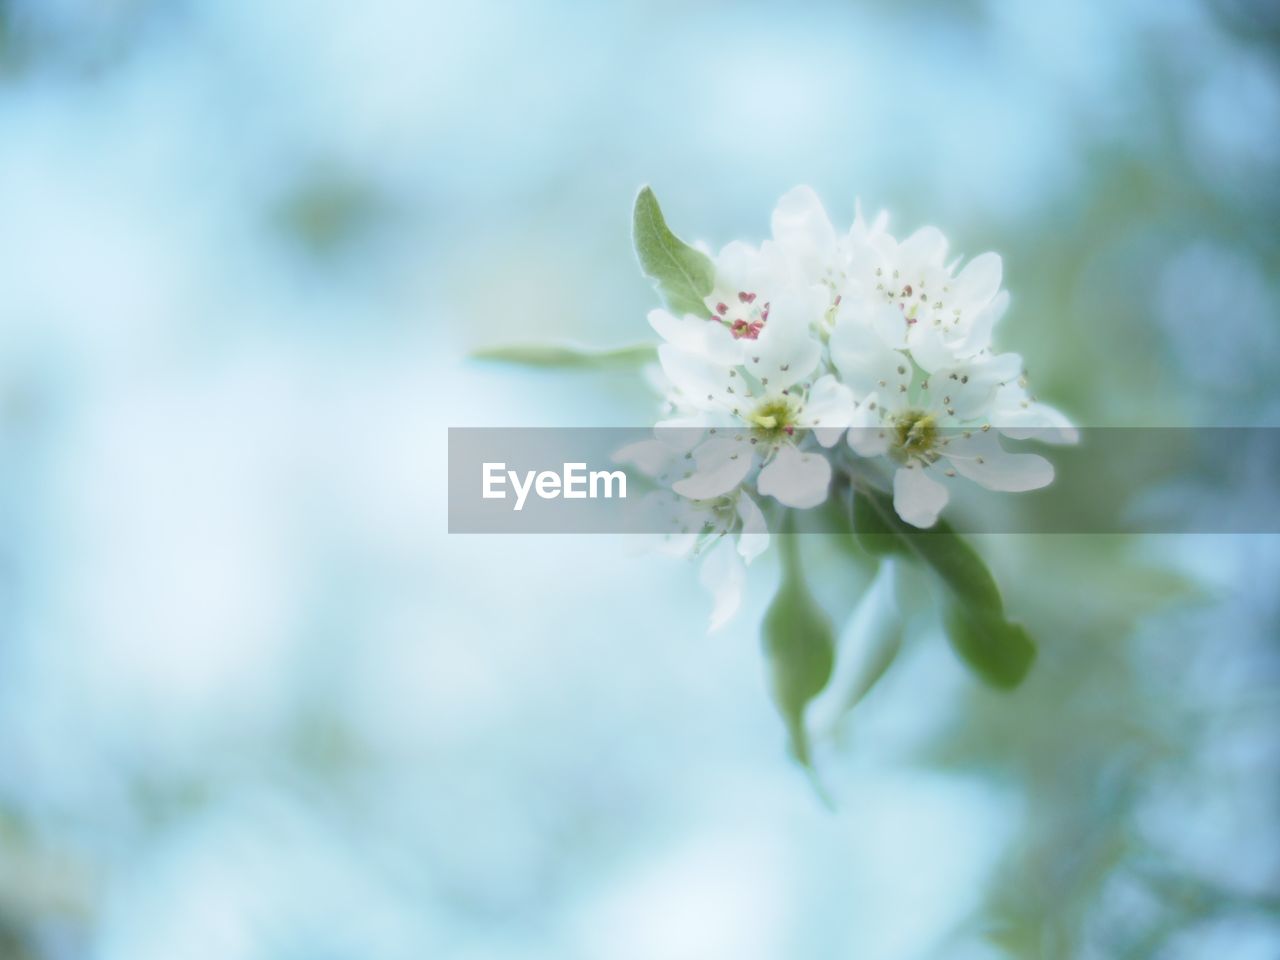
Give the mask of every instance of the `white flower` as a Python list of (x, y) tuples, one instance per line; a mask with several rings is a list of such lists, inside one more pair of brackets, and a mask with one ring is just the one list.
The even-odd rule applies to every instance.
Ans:
[(800, 186), (791, 190), (780, 199), (771, 217), (771, 228), (778, 255), (785, 261), (795, 276), (809, 283), (828, 283), (844, 264), (846, 252), (819, 198), (810, 187)]
[(1066, 416), (1055, 408), (1039, 401), (1029, 392), (1026, 376), (1024, 372), (1015, 379), (1004, 383), (996, 390), (991, 406), (989, 417), (1003, 435), (1015, 440), (1034, 439), (1044, 442), (1060, 444), (1073, 444), (1079, 441), (1078, 431), (1070, 422)]
[(912, 351), (923, 368), (932, 369), (958, 359), (972, 358), (988, 347), (992, 330), (1007, 308), (1008, 294), (1000, 290), (1002, 264), (998, 254), (981, 254), (957, 273), (958, 260), (946, 264), (947, 240), (935, 227), (923, 227), (900, 243), (886, 230), (888, 216), (883, 211), (869, 224), (857, 204), (854, 222), (847, 233), (838, 235), (814, 190), (803, 186), (790, 191), (778, 202), (772, 217), (773, 245), (766, 244), (771, 275), (786, 278), (790, 284), (821, 287), (827, 299), (820, 326), (828, 331), (840, 316), (880, 326), (888, 343)]
[(659, 424), (659, 428), (701, 426), (710, 431), (693, 452), (694, 472), (672, 485), (676, 492), (697, 500), (722, 495), (736, 488), (762, 463), (757, 489), (791, 507), (808, 508), (824, 501), (831, 478), (831, 464), (819, 453), (801, 451), (798, 446), (811, 433), (822, 447), (833, 446), (853, 420), (854, 394), (830, 373), (810, 380), (821, 359), (821, 345), (810, 336), (808, 320), (812, 314), (803, 299), (780, 301), (767, 328), (738, 361), (720, 362), (687, 352), (668, 342), (658, 352), (679, 404), (694, 414)]
[[(730, 382), (744, 368), (756, 371), (767, 383), (771, 380), (779, 390), (809, 374), (821, 359), (821, 346), (809, 336), (811, 321), (822, 310), (821, 293), (788, 282), (784, 264), (772, 253), (737, 243), (728, 245), (716, 261), (717, 287), (707, 298), (707, 316), (677, 315), (660, 309), (649, 312), (649, 323), (664, 341), (658, 352), (668, 388), (665, 415), (657, 426), (680, 432), (671, 442), (690, 448), (699, 438), (697, 428), (732, 425), (738, 415), (730, 413), (741, 404), (732, 398), (748, 379)], [(776, 310), (770, 297), (780, 300)]]
[(932, 527), (949, 498), (947, 482), (961, 475), (991, 490), (1018, 492), (1040, 488), (1053, 481), (1053, 466), (1039, 455), (1008, 453), (999, 443), (998, 435), (1006, 429), (992, 419), (995, 397), (1021, 377), (1021, 357), (1009, 354), (940, 367), (929, 373), (918, 369), (908, 354), (885, 343), (878, 329), (850, 322), (838, 325), (831, 338), (831, 359), (856, 391), (866, 391), (848, 435), (849, 444), (861, 457), (888, 457), (896, 467), (893, 480), (895, 510), (905, 521), (919, 527)]
[(737, 528), (736, 540), (723, 536), (701, 541), (700, 547), (705, 549), (708, 542), (712, 544), (706, 551), (700, 572), (700, 582), (713, 594), (713, 606), (709, 626), (709, 631), (715, 631), (732, 619), (740, 606), (745, 582), (746, 566), (766, 549), (770, 540), (764, 517), (758, 505), (745, 492), (739, 491), (731, 500)]
[(733, 339), (750, 341), (758, 339), (770, 317), (772, 299), (795, 287), (785, 261), (779, 257), (775, 247), (767, 242), (759, 250), (741, 242), (733, 242), (724, 247), (714, 260), (716, 283), (711, 294), (705, 298), (709, 318), (728, 331)]
[[(837, 234), (819, 198), (811, 188), (803, 186), (792, 189), (780, 199), (772, 215), (773, 257), (786, 265), (784, 269), (774, 266), (774, 272), (788, 276), (792, 283), (820, 288), (824, 297), (824, 308), (817, 322), (824, 332), (830, 329), (850, 287), (852, 278), (871, 274), (879, 263), (878, 245), (882, 240), (888, 215), (881, 213), (871, 225), (865, 221), (859, 205), (855, 205), (855, 219), (849, 231), (843, 235)], [(855, 293), (860, 289), (855, 283), (852, 288)]]
[(947, 240), (935, 227), (923, 227), (900, 243), (883, 229), (867, 231), (864, 242), (850, 253), (839, 305), (840, 317), (874, 325), (888, 345), (908, 350), (921, 368), (929, 372), (980, 355), (989, 348), (994, 327), (1008, 308), (1009, 296), (1001, 290), (1002, 262), (996, 253), (983, 253), (956, 272), (959, 260), (946, 264)]
[[(679, 556), (703, 556), (699, 580), (713, 595), (713, 609), (709, 629), (714, 631), (729, 621), (740, 606), (745, 578), (745, 567), (768, 548), (770, 537), (764, 516), (758, 505), (744, 489), (737, 488), (726, 494), (707, 499), (693, 499), (675, 495), (668, 489), (659, 489), (648, 495), (642, 508), (655, 529), (665, 530), (661, 543), (663, 552)], [(668, 488), (684, 458), (680, 450), (659, 439), (634, 442), (615, 452), (614, 462), (632, 465)]]
[[(662, 309), (649, 312), (649, 323), (667, 343), (689, 354), (722, 363), (737, 362), (744, 356), (757, 352), (754, 345), (770, 324), (773, 299), (785, 298), (792, 302), (805, 300), (804, 282), (796, 280), (790, 266), (781, 256), (776, 245), (767, 242), (757, 249), (741, 242), (734, 242), (725, 246), (715, 260), (715, 287), (704, 300), (706, 311), (704, 315), (688, 314), (678, 317)], [(821, 309), (814, 294), (807, 300), (815, 311)]]
[(807, 509), (825, 502), (835, 471), (864, 470), (833, 449), (844, 436), (855, 454), (891, 465), (895, 507), (901, 518), (918, 527), (933, 526), (949, 498), (948, 485), (962, 477), (995, 491), (1033, 490), (1052, 482), (1054, 468), (1042, 456), (1006, 452), (999, 437), (1075, 443), (1076, 432), (1064, 415), (1031, 395), (1020, 356), (992, 350), (992, 332), (1008, 307), (999, 255), (986, 252), (963, 266), (948, 258), (946, 238), (934, 227), (921, 228), (899, 243), (888, 231), (885, 213), (868, 222), (857, 205), (851, 228), (837, 231), (813, 190), (799, 186), (780, 198), (771, 218), (771, 238), (757, 246), (732, 242), (713, 257), (714, 283), (703, 313), (650, 312), (648, 321), (663, 341), (658, 350), (665, 405), (653, 439), (626, 449), (625, 456), (659, 480), (658, 500), (669, 513), (669, 548), (703, 556), (701, 578), (715, 595), (714, 627), (738, 608), (746, 565), (769, 541), (756, 496), (771, 497), (788, 508)]

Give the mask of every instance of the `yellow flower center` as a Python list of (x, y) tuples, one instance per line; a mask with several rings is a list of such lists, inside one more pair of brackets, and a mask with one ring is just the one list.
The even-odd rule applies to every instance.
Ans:
[(911, 410), (903, 413), (894, 418), (893, 425), (895, 433), (895, 448), (903, 458), (922, 457), (928, 459), (938, 441), (938, 429), (933, 415), (921, 411)]
[(792, 404), (784, 397), (766, 399), (745, 417), (754, 427), (754, 432), (761, 440), (774, 441), (785, 435), (793, 435), (795, 428), (794, 420), (796, 412)]

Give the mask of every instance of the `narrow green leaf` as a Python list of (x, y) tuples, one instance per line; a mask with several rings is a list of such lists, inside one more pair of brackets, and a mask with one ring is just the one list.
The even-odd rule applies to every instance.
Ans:
[(966, 603), (998, 614), (1002, 609), (1002, 602), (997, 585), (980, 555), (942, 519), (927, 531), (922, 531), (901, 520), (894, 509), (891, 496), (874, 490), (855, 492), (853, 507), (854, 524), (859, 542), (870, 552), (877, 555), (897, 554), (912, 554), (927, 563), (953, 592), (966, 598)]
[(877, 685), (895, 661), (902, 648), (904, 624), (896, 599), (896, 561), (887, 559), (881, 562), (881, 569), (861, 600), (850, 622), (846, 637), (851, 642), (856, 640), (860, 646), (858, 667), (845, 693), (843, 707), (846, 712), (854, 707)]
[(566, 344), (541, 344), (505, 345), (479, 349), (471, 353), (473, 359), (547, 368), (595, 368), (613, 366), (639, 366), (656, 359), (656, 348), (650, 344), (638, 344), (606, 349), (598, 349)]
[(869, 552), (879, 555), (898, 553), (909, 555), (928, 566), (947, 588), (950, 597), (943, 617), (949, 639), (958, 655), (985, 681), (1003, 689), (1015, 686), (1025, 677), (1035, 657), (1035, 646), (1024, 628), (1006, 620), (1000, 590), (984, 561), (973, 548), (943, 520), (926, 532), (912, 527), (896, 515), (891, 496), (873, 489), (855, 492), (852, 510), (858, 539)]
[(1000, 616), (985, 615), (956, 602), (948, 603), (944, 618), (948, 638), (957, 654), (981, 677), (991, 685), (1007, 689), (1015, 687), (1025, 678), (1035, 657), (1035, 647), (1023, 626), (1011, 623)]
[(830, 678), (834, 663), (834, 631), (830, 621), (807, 587), (800, 562), (796, 534), (784, 533), (779, 536), (783, 573), (782, 580), (765, 616), (762, 631), (769, 669), (771, 693), (786, 725), (794, 755), (805, 766), (811, 766), (810, 744), (805, 725), (805, 712), (808, 705), (825, 687)]
[(714, 266), (709, 257), (683, 242), (668, 228), (657, 200), (651, 188), (644, 186), (637, 196), (633, 216), (633, 242), (643, 273), (654, 281), (666, 305), (678, 314), (690, 313), (701, 316), (708, 315), (704, 299), (711, 293), (714, 285)]
[[(902, 537), (901, 522), (893, 523), (897, 515), (886, 516), (880, 506), (873, 500), (874, 492), (867, 493), (853, 492), (852, 509), (854, 535), (859, 544), (872, 556), (886, 556), (894, 554), (911, 554), (908, 544)], [(890, 502), (889, 509), (893, 510)]]
[(997, 585), (984, 561), (966, 540), (953, 532), (945, 522), (940, 521), (930, 533), (906, 533), (907, 541), (928, 564), (942, 581), (966, 607), (985, 614), (998, 617), (1003, 615), (1003, 602)]

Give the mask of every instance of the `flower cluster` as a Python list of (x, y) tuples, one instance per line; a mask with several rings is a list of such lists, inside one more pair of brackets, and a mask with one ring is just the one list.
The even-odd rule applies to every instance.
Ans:
[(837, 233), (813, 190), (800, 186), (783, 197), (772, 215), (772, 238), (757, 247), (734, 241), (712, 258), (715, 281), (700, 310), (653, 310), (648, 319), (659, 336), (664, 413), (653, 438), (620, 451), (620, 457), (660, 480), (683, 519), (677, 549), (707, 552), (702, 578), (718, 596), (712, 626), (726, 620), (737, 606), (743, 567), (769, 543), (760, 503), (769, 498), (794, 509), (810, 509), (826, 501), (835, 472), (868, 475), (881, 467), (899, 517), (918, 528), (932, 527), (949, 498), (949, 486), (964, 479), (996, 491), (1027, 491), (1052, 482), (1053, 466), (1040, 455), (1004, 451), (998, 436), (1073, 442), (1076, 434), (1062, 414), (1038, 401), (1029, 391), (1021, 356), (993, 351), (992, 332), (1008, 306), (999, 255), (986, 252), (963, 265), (948, 258), (947, 240), (937, 229), (925, 226), (899, 243), (887, 230), (884, 213), (868, 224), (859, 210), (849, 231)]

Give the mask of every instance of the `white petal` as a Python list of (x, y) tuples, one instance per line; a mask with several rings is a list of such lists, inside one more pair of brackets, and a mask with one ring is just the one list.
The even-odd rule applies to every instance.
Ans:
[(948, 244), (944, 235), (936, 227), (926, 226), (913, 233), (898, 246), (897, 260), (903, 280), (913, 280), (929, 266), (941, 266), (944, 261)]
[(660, 363), (654, 362), (648, 362), (642, 368), (642, 375), (646, 384), (654, 394), (666, 395), (672, 385), (662, 370)]
[(1055, 444), (1076, 444), (1079, 439), (1078, 431), (1064, 414), (1052, 406), (1031, 400), (1027, 391), (1016, 383), (1009, 383), (997, 390), (990, 416), (991, 424), (1001, 433), (1013, 439), (1032, 439)]
[(737, 549), (744, 562), (749, 564), (767, 548), (770, 541), (770, 537), (764, 516), (760, 508), (750, 496), (744, 492), (738, 497), (737, 512), (742, 524), (742, 529), (738, 537)]
[(737, 488), (753, 466), (754, 458), (749, 444), (731, 439), (712, 438), (699, 445), (694, 452), (695, 471), (692, 475), (673, 484), (672, 489), (682, 496), (696, 500), (702, 500), (722, 496)]
[(637, 503), (638, 509), (632, 518), (633, 529), (641, 531), (654, 531), (658, 541), (657, 550), (671, 556), (686, 556), (693, 553), (705, 530), (708, 512), (702, 505), (678, 496), (667, 488), (646, 493)]
[(939, 407), (956, 411), (951, 415), (960, 422), (987, 418), (997, 391), (1002, 383), (1012, 377), (1017, 377), (1022, 369), (1022, 360), (1017, 354), (1005, 354), (989, 359), (936, 369), (930, 379), (930, 394), (936, 397)]
[(928, 475), (928, 471), (918, 465), (900, 467), (894, 474), (894, 509), (904, 521), (916, 527), (927, 528), (935, 524), (941, 511), (949, 500), (949, 494), (946, 487)]
[(658, 421), (654, 428), (655, 436), (664, 444), (681, 453), (690, 451), (700, 442), (707, 427), (714, 426), (713, 417), (708, 413), (699, 411), (691, 414), (676, 416)]
[(963, 463), (952, 462), (957, 472), (990, 490), (1006, 492), (1024, 492), (1048, 486), (1054, 479), (1054, 466), (1046, 459), (1036, 454), (1015, 454), (1006, 452), (1002, 456), (992, 459), (986, 459), (980, 464), (975, 461), (967, 461)]
[(632, 464), (648, 476), (656, 476), (662, 473), (678, 453), (672, 446), (657, 439), (649, 439), (628, 444), (614, 452), (612, 459), (617, 464)]
[(941, 327), (928, 320), (922, 320), (909, 329), (907, 340), (911, 355), (921, 368), (930, 373), (955, 364), (959, 358), (955, 350), (946, 337)]
[(727, 537), (708, 552), (701, 565), (699, 573), (699, 582), (712, 594), (713, 606), (708, 631), (718, 630), (731, 620), (740, 607), (746, 576), (745, 565)]
[(799, 425), (813, 430), (820, 444), (825, 447), (833, 446), (852, 422), (856, 407), (853, 393), (848, 387), (842, 384), (832, 375), (828, 374), (814, 382), (799, 419)]
[(1051, 483), (1054, 476), (1053, 466), (1047, 459), (1035, 454), (1016, 454), (1005, 451), (1000, 445), (998, 438), (990, 433), (973, 433), (968, 441), (959, 436), (948, 444), (946, 457), (956, 472), (990, 490), (1009, 492), (1022, 492), (1041, 488)]
[(836, 247), (836, 233), (819, 198), (813, 190), (805, 185), (791, 190), (780, 199), (772, 215), (772, 231), (774, 239), (791, 259), (796, 261), (806, 276), (819, 279), (834, 259)]
[(731, 381), (729, 374), (730, 366), (712, 362), (706, 358), (679, 349), (669, 344), (661, 344), (657, 350), (663, 371), (679, 394), (683, 404), (702, 410), (717, 410), (724, 409), (731, 394), (725, 392)]
[(799, 509), (807, 509), (826, 501), (832, 473), (831, 465), (823, 455), (816, 453), (802, 453), (790, 445), (780, 448), (772, 461), (761, 470), (756, 486), (760, 494), (772, 496), (784, 505)]
[(1000, 256), (993, 252), (987, 252), (971, 260), (952, 282), (951, 300), (955, 306), (967, 312), (979, 309), (989, 303), (999, 290), (1002, 277), (1002, 264)]
[(723, 288), (728, 295), (734, 295), (738, 292), (751, 290), (759, 281), (763, 265), (760, 250), (737, 240), (724, 246), (715, 260), (718, 285)]
[(859, 197), (855, 201), (855, 218), (849, 233), (849, 240), (856, 244), (866, 243), (873, 236), (884, 233), (888, 222), (888, 212), (882, 209), (870, 224), (866, 222)]
[[(902, 352), (889, 346), (875, 328), (854, 318), (837, 324), (829, 339), (830, 354), (843, 382), (853, 390), (856, 396), (882, 391), (889, 395), (900, 392), (900, 387), (909, 387), (913, 375), (909, 358)], [(897, 313), (896, 308), (888, 307), (890, 313)], [(894, 322), (901, 325), (900, 315)]]
[(664, 310), (652, 310), (648, 316), (649, 324), (668, 344), (687, 354), (724, 364), (734, 364), (740, 361), (741, 350), (728, 328), (723, 324), (707, 318), (688, 315), (677, 317)]
[(689, 314), (677, 316), (664, 309), (652, 309), (646, 316), (651, 327), (667, 342), (679, 348), (687, 350), (696, 343), (697, 338), (690, 335), (694, 332), (709, 326), (705, 317), (699, 322), (699, 318)]
[(661, 538), (658, 548), (659, 552), (667, 556), (678, 557), (688, 557), (695, 547), (699, 538), (699, 534), (691, 533), (673, 533)]
[(1007, 310), (1009, 303), (1009, 291), (1000, 291), (989, 304), (979, 310), (969, 318), (969, 328), (957, 347), (957, 352), (963, 356), (973, 356), (990, 346), (993, 329)]
[(753, 376), (768, 379), (770, 388), (782, 389), (805, 379), (814, 369), (821, 358), (821, 345), (811, 334), (811, 324), (822, 315), (823, 305), (815, 291), (788, 292), (771, 304), (770, 317), (756, 342), (743, 341), (743, 364)]
[(870, 458), (881, 456), (888, 452), (890, 441), (889, 431), (883, 423), (878, 395), (873, 393), (864, 400), (855, 410), (848, 435), (849, 446), (860, 456)]
[(869, 318), (872, 326), (885, 344), (890, 347), (897, 349), (906, 348), (909, 326), (901, 309), (894, 304), (881, 304), (870, 314)]
[(1008, 352), (984, 357), (973, 361), (973, 366), (981, 366), (985, 371), (989, 371), (989, 375), (1001, 383), (1017, 379), (1023, 372), (1025, 366), (1022, 356), (1016, 353)]

